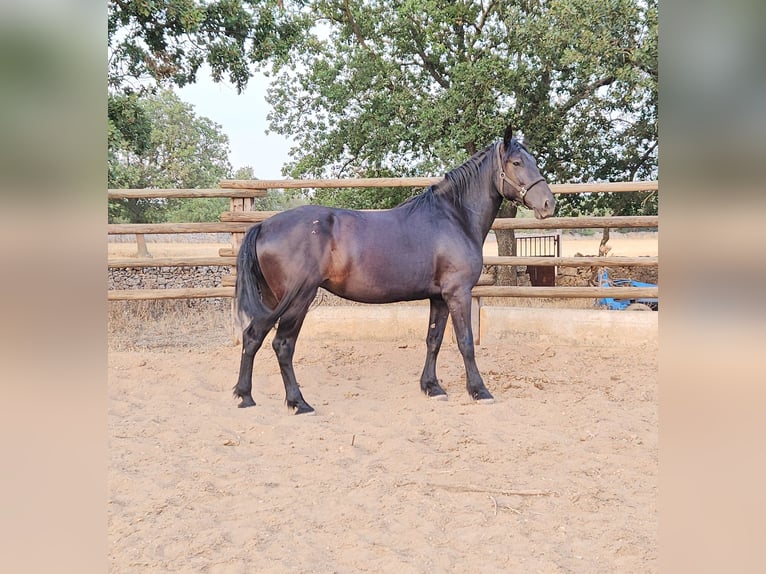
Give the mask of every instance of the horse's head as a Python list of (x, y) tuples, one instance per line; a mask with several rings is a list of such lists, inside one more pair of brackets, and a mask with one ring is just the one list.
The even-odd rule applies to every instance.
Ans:
[(502, 196), (509, 200), (533, 210), (536, 218), (543, 219), (553, 215), (555, 207), (555, 199), (551, 190), (545, 179), (540, 173), (535, 159), (524, 146), (513, 137), (510, 124), (505, 131), (503, 143), (497, 146), (497, 157), (499, 165), (499, 191)]

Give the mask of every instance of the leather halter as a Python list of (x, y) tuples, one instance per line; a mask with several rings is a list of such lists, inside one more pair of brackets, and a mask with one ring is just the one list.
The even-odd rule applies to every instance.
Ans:
[[(545, 181), (545, 177), (541, 177), (528, 186), (518, 184), (509, 178), (504, 171), (504, 164), (500, 150), (501, 143), (496, 146), (497, 157), (499, 168), (499, 175), (501, 179), (500, 190), (500, 195), (518, 205), (530, 208), (526, 203), (525, 196), (530, 189), (539, 183)], [(503, 187), (503, 183), (507, 183), (518, 193), (520, 200), (516, 198), (508, 198), (502, 193)]]

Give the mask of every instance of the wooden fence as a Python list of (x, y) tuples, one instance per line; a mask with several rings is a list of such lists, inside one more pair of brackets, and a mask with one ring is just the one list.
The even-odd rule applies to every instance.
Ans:
[[(236, 255), (245, 232), (250, 226), (271, 216), (276, 212), (252, 211), (253, 199), (265, 196), (269, 189), (312, 188), (424, 187), (438, 182), (442, 178), (361, 178), (329, 180), (223, 180), (216, 189), (108, 189), (108, 199), (227, 197), (230, 201), (230, 210), (222, 213), (219, 222), (201, 223), (114, 224), (108, 225), (108, 235), (142, 234), (227, 233), (231, 235), (231, 246), (220, 250), (219, 257), (126, 258), (109, 258), (109, 268), (140, 267), (210, 266), (236, 266)], [(624, 217), (590, 217), (534, 219), (499, 218), (494, 221), (492, 229), (526, 230), (600, 228), (658, 228), (658, 216), (628, 216)], [(544, 287), (488, 285), (482, 280), (473, 290), (474, 297), (600, 298), (616, 295), (614, 288), (588, 287)], [(658, 266), (658, 257), (554, 257), (484, 256), (484, 265), (592, 266)], [(135, 300), (234, 297), (233, 276), (225, 276), (220, 287), (208, 288), (108, 290), (108, 300)], [(550, 186), (554, 194), (658, 191), (658, 181), (583, 184), (554, 184)], [(658, 297), (658, 288), (620, 287), (619, 298)]]

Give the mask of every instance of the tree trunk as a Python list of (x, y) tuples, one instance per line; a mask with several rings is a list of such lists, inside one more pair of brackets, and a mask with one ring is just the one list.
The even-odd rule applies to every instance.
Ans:
[[(498, 248), (498, 255), (503, 256), (516, 256), (515, 233), (513, 229), (507, 230), (495, 230)], [(498, 266), (496, 277), (496, 284), (504, 286), (513, 286), (517, 285), (517, 266)], [(516, 217), (517, 211), (517, 207), (508, 201), (504, 201), (497, 216), (500, 217), (511, 218)]]
[(144, 234), (136, 234), (137, 248), (137, 256), (144, 258), (153, 258), (147, 247)]
[(602, 237), (599, 248), (599, 256), (606, 256), (611, 249), (611, 247), (607, 245), (610, 235), (610, 228), (608, 227), (603, 228)]
[[(602, 233), (602, 238), (598, 250), (598, 256), (605, 257), (611, 249), (611, 247), (607, 245), (610, 235), (610, 228), (604, 227)], [(593, 285), (601, 286), (601, 282), (600, 279), (605, 268), (604, 265), (600, 267), (594, 267), (592, 270), (592, 276), (591, 281)]]

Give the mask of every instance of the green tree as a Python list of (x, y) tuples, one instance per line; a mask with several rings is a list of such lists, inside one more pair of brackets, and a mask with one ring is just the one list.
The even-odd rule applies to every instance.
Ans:
[[(152, 122), (145, 109), (144, 102), (135, 94), (116, 95), (108, 97), (108, 187), (113, 188), (138, 188), (141, 184), (140, 158), (148, 153), (151, 147)], [(150, 199), (123, 199), (118, 201), (110, 201), (108, 207), (109, 222), (150, 223), (165, 220), (165, 203)]]
[(208, 64), (215, 82), (226, 78), (240, 91), (244, 89), (252, 73), (252, 64), (282, 57), (301, 34), (304, 27), (304, 18), (300, 11), (300, 1), (284, 7), (281, 0), (111, 0), (108, 4), (108, 84), (111, 90), (120, 92), (145, 89), (147, 85), (184, 85), (194, 82), (201, 65)]
[[(183, 102), (169, 90), (144, 96), (110, 96), (110, 110), (114, 109), (114, 120), (110, 114), (109, 163), (109, 188), (196, 188), (217, 187), (219, 181), (230, 174), (228, 139), (219, 126), (207, 118), (196, 116), (191, 105)], [(109, 221), (150, 222), (167, 220), (176, 221), (214, 221), (226, 207), (226, 199), (202, 199), (180, 200), (123, 200), (110, 202)], [(136, 121), (128, 121), (132, 115)]]
[[(305, 12), (314, 20), (328, 23), (319, 32), (307, 37), (274, 70), (276, 77), (269, 92), (271, 129), (298, 141), (285, 172), (294, 177), (432, 175), (456, 166), (480, 148), (498, 139), (507, 121), (511, 121), (540, 160), (541, 168), (551, 182), (579, 182), (655, 178), (657, 173), (657, 0), (583, 0), (484, 2), (461, 0), (447, 3), (430, 0), (318, 0), (306, 2)], [(601, 210), (624, 213), (656, 209), (656, 201), (621, 196), (593, 202), (589, 197), (565, 196), (559, 200), (559, 213)], [(402, 191), (340, 191), (317, 192), (316, 200), (356, 207), (383, 207), (402, 201)]]
[(190, 198), (186, 199), (168, 200), (167, 221), (172, 222), (208, 222), (219, 221), (221, 213), (229, 209), (229, 201), (225, 198)]

